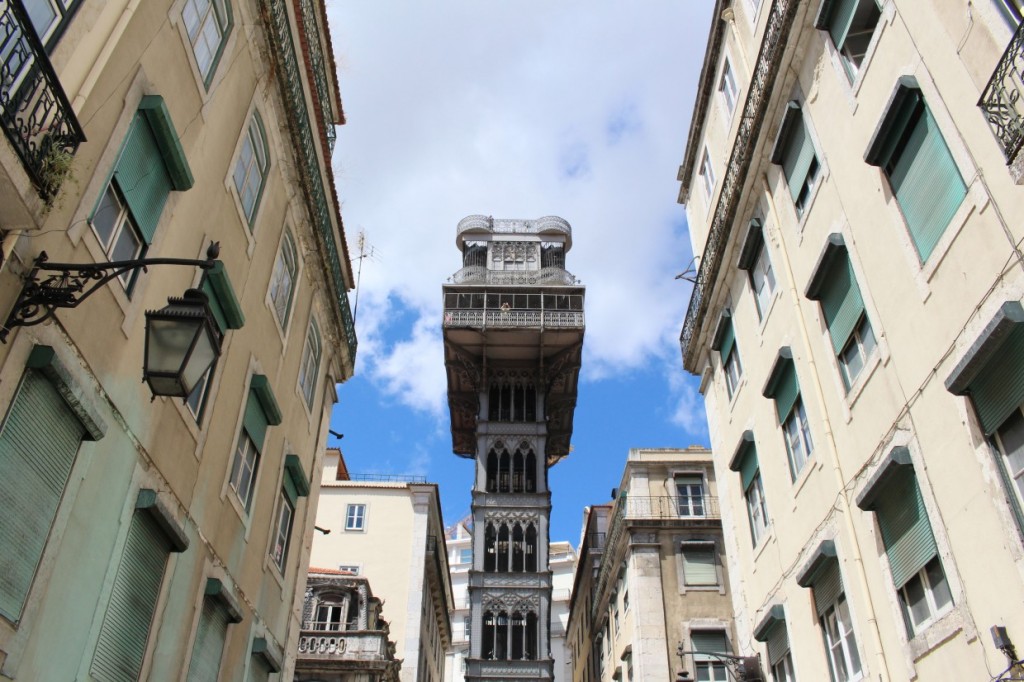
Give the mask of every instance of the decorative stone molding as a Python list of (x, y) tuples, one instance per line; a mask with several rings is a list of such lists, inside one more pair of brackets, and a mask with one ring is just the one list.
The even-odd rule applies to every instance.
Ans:
[(540, 517), (538, 513), (519, 510), (503, 510), (501, 511), (486, 512), (484, 517), (485, 523), (493, 523), (498, 524), (504, 522), (509, 522), (530, 523), (539, 524)]
[(518, 592), (504, 591), (494, 591), (483, 595), (481, 602), (484, 611), (502, 611), (539, 614), (540, 608), (540, 598), (535, 595), (524, 595)]

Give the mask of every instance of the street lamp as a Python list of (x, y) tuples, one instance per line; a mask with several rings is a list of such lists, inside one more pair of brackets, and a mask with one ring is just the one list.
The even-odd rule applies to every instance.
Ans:
[(702, 651), (685, 650), (681, 643), (676, 651), (681, 661), (682, 670), (677, 674), (677, 682), (690, 682), (690, 674), (685, 668), (685, 654), (698, 654), (713, 657), (726, 665), (733, 678), (740, 682), (763, 682), (764, 677), (761, 671), (759, 656), (738, 656)]
[[(196, 289), (189, 289), (180, 297), (168, 297), (168, 305), (159, 310), (145, 312), (146, 324), (143, 380), (148, 383), (153, 396), (187, 397), (219, 355), (223, 336), (214, 319), (206, 294)], [(53, 317), (57, 309), (74, 308), (113, 279), (134, 271), (157, 265), (181, 265), (210, 270), (218, 262), (219, 242), (211, 242), (204, 259), (155, 258), (87, 264), (49, 263), (46, 252), (41, 252), (24, 278), (24, 285), (0, 333), (0, 342), (5, 343), (12, 327), (38, 325)], [(41, 279), (41, 273), (53, 273)]]

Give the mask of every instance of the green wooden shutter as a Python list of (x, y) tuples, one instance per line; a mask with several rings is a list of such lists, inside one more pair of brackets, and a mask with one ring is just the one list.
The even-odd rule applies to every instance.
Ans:
[(230, 329), (240, 329), (244, 324), (245, 318), (222, 261), (217, 261), (212, 268), (207, 271), (203, 279), (202, 290), (207, 296), (211, 311), (222, 333)]
[(921, 114), (906, 140), (905, 146), (890, 174), (890, 183), (922, 262), (926, 261), (966, 195), (966, 186), (931, 114), (927, 107), (923, 107)]
[(840, 49), (845, 41), (853, 21), (859, 0), (834, 0), (832, 5), (828, 23), (828, 31), (836, 48)]
[(55, 388), (39, 371), (27, 370), (10, 408), (0, 436), (0, 500), (5, 511), (0, 517), (0, 604), (0, 614), (12, 621), (19, 620), (81, 442), (86, 430)]
[(136, 511), (132, 518), (123, 552), (101, 627), (90, 671), (93, 677), (104, 682), (135, 682), (139, 677), (145, 656), (150, 631), (171, 544), (154, 518), (146, 511)]
[(791, 193), (794, 203), (798, 198), (815, 155), (813, 147), (801, 111), (794, 122), (782, 161), (783, 168)]
[(774, 666), (777, 662), (781, 660), (789, 650), (788, 632), (784, 621), (777, 621), (771, 630), (766, 641), (767, 653), (770, 665)]
[(722, 335), (721, 344), (719, 350), (723, 364), (724, 364), (733, 348), (735, 344), (735, 335), (733, 326), (730, 319), (730, 321), (728, 321)]
[(204, 599), (188, 674), (188, 682), (205, 682), (217, 680), (230, 621), (228, 612), (216, 598), (208, 596)]
[(779, 424), (783, 423), (791, 411), (799, 395), (799, 387), (793, 361), (788, 361), (782, 370), (776, 383), (772, 397), (775, 399)]
[(906, 470), (889, 483), (876, 505), (876, 514), (889, 561), (894, 583), (897, 588), (901, 587), (938, 553), (921, 493), (912, 472)]
[(1024, 325), (1019, 325), (1008, 336), (996, 355), (978, 374), (970, 384), (968, 388), (985, 435), (991, 435), (1024, 401)]
[(819, 572), (813, 583), (813, 593), (817, 615), (820, 616), (839, 599), (843, 592), (843, 586), (838, 561), (832, 561), (828, 562)]
[(144, 239), (147, 244), (151, 243), (162, 211), (172, 187), (172, 183), (149, 123), (143, 115), (136, 115), (118, 161), (114, 176)]
[(710, 545), (685, 545), (682, 550), (685, 584), (692, 586), (712, 586), (718, 584), (714, 547)]
[(256, 657), (252, 657), (249, 673), (249, 680), (252, 682), (269, 682), (271, 673), (271, 669), (262, 657)]
[[(691, 645), (691, 649), (696, 652), (717, 653), (729, 654), (725, 633), (720, 630), (699, 630), (690, 632)], [(702, 653), (695, 653), (693, 656), (695, 661), (710, 661), (717, 660), (710, 656), (703, 655)]]
[(267, 429), (271, 425), (281, 424), (281, 414), (271, 391), (267, 378), (263, 375), (255, 374), (252, 378), (247, 402), (243, 419), (243, 425), (257, 449), (262, 451)]
[(742, 490), (747, 491), (758, 473), (759, 465), (757, 454), (755, 446), (751, 444), (746, 450), (740, 464), (740, 470)]
[(864, 303), (856, 281), (850, 260), (847, 254), (843, 254), (834, 261), (825, 279), (820, 294), (820, 303), (832, 341), (835, 354), (840, 353), (852, 334), (864, 311)]

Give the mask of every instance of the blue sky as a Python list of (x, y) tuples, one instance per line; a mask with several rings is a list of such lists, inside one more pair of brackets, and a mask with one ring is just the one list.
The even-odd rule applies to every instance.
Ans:
[(713, 2), (647, 0), (627, 6), (611, 0), (504, 0), (439, 0), (424, 4), (395, 0), (336, 0), (327, 4), (347, 124), (340, 128), (333, 161), (350, 250), (356, 256), (360, 231), (374, 254), (363, 260), (357, 326), (360, 343), (356, 377), (340, 387), (331, 428), (346, 435), (340, 444), (351, 472), (423, 475), (440, 485), (445, 522), (452, 523), (469, 511), (472, 462), (451, 454), (440, 329), (442, 283), (461, 266), (454, 240), (456, 222), (470, 213), (525, 219), (557, 214), (572, 223), (574, 244), (566, 265), (587, 287), (587, 329), (571, 456), (550, 470), (553, 499), (551, 539), (577, 541), (584, 505), (605, 502), (619, 481), (628, 448), (707, 445), (705, 416), (695, 379), (682, 371), (677, 338), (689, 296), (689, 284), (675, 278), (692, 258), (675, 176), (682, 158)]

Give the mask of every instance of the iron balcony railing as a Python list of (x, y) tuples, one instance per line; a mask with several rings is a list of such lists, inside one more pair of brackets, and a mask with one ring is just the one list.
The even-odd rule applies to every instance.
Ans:
[(0, 120), (6, 136), (18, 155), (42, 199), (48, 203), (54, 198), (70, 169), (70, 162), (85, 136), (21, 0), (0, 0)]
[(720, 512), (718, 498), (710, 496), (661, 496), (643, 497), (630, 495), (626, 500), (624, 513), (627, 519), (672, 519), (689, 520), (720, 519)]
[(387, 637), (383, 631), (360, 631), (332, 632), (317, 630), (302, 630), (299, 635), (298, 652), (299, 657), (308, 656), (344, 656), (357, 659), (359, 655), (384, 656), (387, 652)]
[(1013, 162), (1024, 144), (1024, 103), (1020, 100), (1024, 87), (1024, 22), (1016, 30), (980, 98), (978, 103), (1008, 163)]
[(602, 532), (593, 532), (587, 534), (588, 545), (591, 551), (603, 549), (605, 545), (606, 533)]
[(374, 482), (394, 482), (415, 483), (419, 484), (426, 483), (426, 476), (395, 474), (387, 474), (365, 473), (363, 474), (350, 474), (349, 480), (353, 481)]
[(329, 153), (333, 153), (336, 140), (336, 132), (333, 121), (333, 104), (330, 94), (326, 64), (321, 43), (318, 37), (322, 35), (318, 21), (318, 13), (314, 7), (313, 0), (302, 0), (302, 18), (307, 40), (314, 84), (320, 108), (320, 118), (329, 147)]
[(444, 316), (444, 327), (514, 327), (575, 328), (584, 326), (584, 312), (536, 311), (511, 310), (507, 311), (458, 310), (446, 310)]
[(575, 285), (579, 282), (574, 276), (563, 268), (557, 267), (545, 267), (538, 270), (526, 271), (498, 271), (490, 270), (484, 265), (471, 265), (462, 268), (452, 276), (451, 281), (455, 284), (523, 285)]
[[(357, 339), (339, 254), (339, 240), (344, 239), (343, 234), (336, 239), (330, 215), (330, 204), (324, 183), (302, 82), (299, 64), (292, 36), (286, 0), (262, 0), (266, 12), (269, 32), (278, 66), (278, 75), (284, 89), (285, 106), (288, 110), (288, 124), (300, 161), (299, 170), (316, 229), (320, 238), (333, 285), (351, 360), (354, 366), (357, 347)], [(330, 163), (327, 159), (327, 170), (330, 177)], [(310, 40), (319, 40), (315, 35)]]

